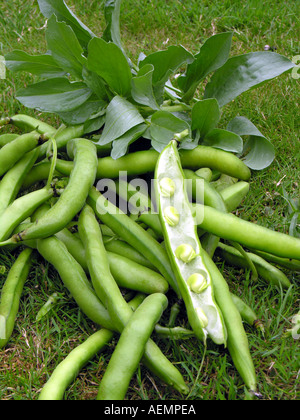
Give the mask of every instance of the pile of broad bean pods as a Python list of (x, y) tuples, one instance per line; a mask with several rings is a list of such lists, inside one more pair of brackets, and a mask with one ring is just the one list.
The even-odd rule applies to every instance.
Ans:
[[(0, 246), (9, 248), (18, 255), (1, 290), (0, 313), (0, 347), (7, 346), (12, 335), (24, 284), (29, 274), (33, 253), (37, 253), (56, 269), (63, 283), (86, 317), (98, 326), (98, 330), (76, 349), (55, 369), (39, 395), (40, 399), (63, 399), (65, 391), (83, 366), (117, 336), (117, 344), (99, 387), (98, 400), (121, 400), (125, 398), (130, 382), (140, 362), (162, 381), (185, 396), (189, 390), (179, 369), (168, 360), (153, 339), (155, 335), (179, 339), (195, 337), (205, 344), (209, 340), (226, 347), (250, 395), (257, 395), (259, 390), (243, 321), (263, 329), (252, 309), (230, 292), (227, 283), (214, 260), (216, 253), (225, 261), (236, 266), (250, 268), (253, 274), (285, 289), (290, 286), (290, 281), (278, 266), (300, 271), (300, 240), (241, 219), (232, 213), (248, 194), (250, 170), (236, 155), (214, 148), (200, 145), (192, 150), (178, 150), (180, 133), (159, 153), (154, 150), (141, 150), (130, 153), (116, 160), (109, 156), (90, 139), (82, 137), (82, 126), (56, 128), (26, 115), (18, 115), (1, 120), (2, 127), (12, 125), (22, 130), (21, 134), (4, 133), (0, 137)], [(176, 295), (186, 316), (188, 328), (176, 327), (176, 316), (167, 327), (159, 324), (170, 294)], [(124, 289), (136, 292), (129, 302), (124, 298)]]

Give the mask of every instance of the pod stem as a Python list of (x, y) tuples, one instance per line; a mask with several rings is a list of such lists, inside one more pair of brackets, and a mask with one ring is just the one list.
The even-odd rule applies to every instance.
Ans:
[(257, 281), (258, 279), (258, 273), (254, 263), (253, 262), (249, 257), (247, 253), (240, 244), (234, 241), (229, 241), (231, 245), (237, 249), (244, 258), (246, 261), (250, 270), (252, 271), (252, 279), (253, 281)]
[(54, 137), (53, 137), (49, 140), (51, 140), (52, 152), (51, 160), (51, 164), (48, 178), (47, 182), (46, 187), (48, 190), (50, 188), (52, 183), (56, 167), (57, 159), (57, 146), (56, 141)]

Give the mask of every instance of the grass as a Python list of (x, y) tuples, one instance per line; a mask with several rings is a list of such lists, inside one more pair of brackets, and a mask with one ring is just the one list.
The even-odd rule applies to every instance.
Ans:
[[(276, 47), (277, 52), (291, 58), (299, 53), (299, 16), (296, 2), (270, 1), (260, 2), (256, 0), (238, 2), (234, 1), (162, 0), (128, 0), (123, 4), (121, 22), (123, 43), (131, 57), (137, 59), (141, 50), (147, 54), (170, 45), (181, 44), (193, 52), (212, 34), (230, 30), (234, 31), (232, 55), (263, 49), (266, 44)], [(29, 278), (25, 286), (13, 335), (7, 347), (0, 352), (0, 400), (36, 400), (39, 391), (55, 367), (70, 351), (96, 329), (78, 309), (63, 286), (56, 272), (36, 254)], [(238, 216), (287, 233), (290, 221), (287, 204), (283, 197), (283, 186), (291, 198), (299, 198), (299, 122), (296, 118), (298, 102), (299, 82), (288, 75), (284, 75), (258, 89), (246, 93), (224, 108), (221, 123), (224, 127), (229, 120), (237, 115), (243, 115), (250, 119), (275, 146), (277, 151), (275, 163), (265, 170), (252, 174), (250, 194), (238, 210)], [(286, 329), (292, 327), (292, 316), (299, 311), (299, 277), (296, 273), (286, 272), (293, 285), (289, 290), (284, 291), (260, 281), (253, 283), (249, 272), (231, 267), (219, 262), (231, 290), (243, 298), (255, 311), (264, 324), (266, 331), (264, 336), (251, 327), (245, 325), (255, 366), (258, 374), (259, 390), (265, 400), (296, 400), (300, 398), (299, 384), (300, 360), (299, 341), (285, 335)], [(241, 400), (244, 396), (243, 384), (233, 365), (227, 350), (209, 343), (205, 356), (203, 346), (194, 340), (178, 341), (156, 339), (157, 343), (182, 372), (191, 389), (190, 400)], [(21, 49), (32, 53), (45, 52), (44, 31), (44, 20), (38, 12), (37, 3), (23, 0), (12, 0), (9, 8), (5, 2), (0, 5), (0, 55), (14, 49)], [(64, 398), (86, 400), (95, 399), (99, 383), (114, 347), (114, 341), (104, 351), (87, 365), (67, 391)], [(141, 366), (130, 385), (127, 399), (180, 400), (181, 396), (166, 386)], [(0, 80), (0, 115), (12, 115), (18, 112), (33, 114), (14, 100), (16, 90), (33, 81), (29, 75), (8, 75), (6, 80)], [(75, 13), (100, 36), (105, 26), (102, 11), (103, 1), (71, 0), (67, 3), (72, 6)], [(61, 297), (52, 310), (38, 323), (35, 319), (37, 312), (55, 291)], [(2, 250), (0, 256), (0, 264), (9, 269), (18, 253)], [(53, 116), (38, 114), (43, 119), (54, 124), (56, 120)], [(182, 313), (177, 322), (185, 326), (185, 317)], [(0, 288), (7, 277), (0, 274)], [(170, 307), (175, 297), (169, 293)], [(163, 317), (168, 320), (168, 310)]]

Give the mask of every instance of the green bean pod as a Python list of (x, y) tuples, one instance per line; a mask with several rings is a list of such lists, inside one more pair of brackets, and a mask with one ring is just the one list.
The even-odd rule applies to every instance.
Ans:
[(145, 294), (160, 293), (168, 293), (169, 285), (162, 275), (151, 269), (143, 266), (123, 256), (108, 251), (107, 254), (111, 272), (119, 287), (121, 287), (145, 293)]
[(215, 298), (222, 311), (226, 326), (228, 335), (227, 340), (227, 346), (235, 366), (242, 378), (249, 391), (253, 393), (257, 393), (257, 378), (252, 358), (250, 352), (248, 339), (244, 329), (242, 319), (238, 309), (234, 303), (226, 281), (213, 261), (204, 250), (204, 260), (211, 274), (214, 286)]
[[(59, 150), (66, 148), (69, 141), (75, 139), (80, 138), (83, 136), (84, 132), (84, 124), (79, 125), (66, 127), (58, 133), (55, 137), (58, 151)], [(42, 160), (46, 155), (49, 145), (49, 141), (39, 147), (39, 160)], [(55, 130), (55, 132), (50, 134), (52, 135), (55, 134), (57, 130)]]
[[(32, 192), (26, 195), (22, 196), (18, 198), (7, 207), (0, 216), (0, 241), (6, 241), (12, 233), (15, 228), (22, 222), (32, 215), (33, 212), (42, 204), (50, 199), (53, 195), (53, 190), (45, 187), (45, 188), (38, 190)], [(11, 243), (19, 242), (18, 238), (20, 234), (18, 233), (12, 237), (9, 241)]]
[(1, 176), (14, 166), (24, 155), (26, 153), (32, 150), (41, 144), (45, 142), (49, 138), (44, 135), (42, 135), (36, 131), (22, 135), (17, 138), (0, 149), (0, 176)]
[(0, 135), (0, 148), (13, 141), (20, 136), (17, 134), (8, 133)]
[[(71, 255), (64, 244), (58, 239), (54, 237), (43, 239), (37, 241), (37, 248), (39, 252), (49, 263), (53, 265), (58, 272), (64, 284), (71, 294), (81, 310), (92, 321), (106, 329), (116, 331), (116, 327), (112, 321), (108, 312), (97, 296), (93, 289), (88, 284), (88, 280), (83, 269)], [(146, 347), (143, 362), (151, 371), (167, 384), (183, 394), (188, 394), (188, 389), (181, 374), (173, 364), (168, 361), (154, 342), (149, 340)], [(129, 306), (128, 315), (133, 315)]]
[(251, 252), (252, 252), (258, 255), (267, 261), (275, 264), (292, 271), (300, 272), (300, 261), (290, 258), (284, 258), (273, 255), (269, 253), (250, 248)]
[[(196, 170), (202, 167), (209, 167), (220, 170), (221, 172), (245, 181), (249, 180), (251, 173), (249, 169), (238, 157), (231, 153), (218, 149), (207, 146), (200, 145), (192, 150), (180, 150), (180, 156), (183, 168)], [(147, 150), (130, 153), (115, 160), (111, 157), (100, 158), (98, 162), (97, 179), (108, 178), (114, 179), (119, 178), (119, 173), (124, 171), (129, 176), (138, 176), (149, 173), (154, 172), (159, 155), (158, 151), (152, 150)], [(69, 175), (72, 169), (72, 162), (62, 161), (58, 163), (57, 169), (65, 175)]]
[(100, 220), (134, 248), (145, 256), (160, 272), (177, 294), (180, 293), (166, 252), (156, 240), (140, 226), (124, 213), (110, 202), (94, 188), (91, 188), (87, 202), (93, 209)]
[(153, 331), (155, 326), (161, 317), (163, 312), (166, 308), (168, 303), (167, 297), (163, 294), (153, 294), (148, 296), (133, 314), (122, 332), (116, 347), (112, 355), (99, 387), (99, 391), (97, 396), (97, 400), (124, 400), (131, 380), (144, 354), (146, 345)]
[(285, 258), (300, 260), (300, 240), (296, 238), (283, 233), (274, 231), (259, 225), (242, 219), (232, 214), (224, 213), (210, 207), (199, 204), (196, 204), (197, 223), (199, 227), (224, 239), (235, 241), (249, 248), (252, 248)]
[[(25, 177), (22, 184), (22, 190), (25, 190), (40, 182), (45, 181), (48, 179), (50, 171), (51, 166), (51, 162), (42, 162), (33, 166), (32, 168)], [(61, 175), (56, 169), (54, 172), (54, 177), (63, 177), (62, 173)]]
[[(101, 237), (101, 233), (99, 225), (92, 210), (89, 206), (85, 206), (80, 215), (79, 222), (79, 231), (85, 247), (89, 271), (97, 294), (106, 306), (110, 314), (115, 326), (121, 333), (132, 317), (132, 310), (123, 297), (111, 273), (107, 256)], [(182, 377), (179, 372), (163, 355), (154, 342), (148, 340), (145, 349), (145, 353), (143, 359), (143, 363), (155, 374), (165, 382), (184, 394), (187, 393), (187, 388)]]
[(103, 239), (106, 250), (115, 254), (117, 254), (127, 258), (136, 263), (149, 268), (156, 271), (156, 269), (150, 261), (134, 248), (128, 244), (124, 241), (114, 238), (103, 235)]
[(0, 182), (0, 214), (15, 200), (20, 190), (24, 180), (27, 174), (30, 170), (34, 164), (36, 160), (38, 155), (38, 151), (36, 149), (30, 152), (29, 152), (15, 164), (15, 166), (8, 171), (4, 176)]
[(201, 244), (198, 237), (194, 218), (188, 198), (185, 184), (185, 180), (179, 157), (176, 141), (172, 141), (162, 152), (158, 161), (155, 175), (158, 207), (160, 219), (163, 230), (166, 247), (186, 309), (189, 322), (197, 337), (205, 342), (208, 335), (215, 343), (226, 345), (226, 331), (221, 311), (215, 301), (211, 277), (203, 260)]
[[(103, 242), (107, 252), (107, 256), (111, 272), (119, 287), (122, 287), (148, 294), (161, 292), (162, 293), (167, 292), (169, 286), (167, 281), (158, 273), (152, 269), (141, 264), (139, 259), (136, 261), (131, 259), (131, 249), (129, 246), (129, 256), (126, 242), (123, 247), (122, 245), (121, 253), (112, 252), (108, 250), (107, 243)], [(55, 235), (58, 238), (64, 243), (71, 254), (88, 274), (88, 267), (85, 250), (82, 241), (67, 229), (64, 229)], [(121, 255), (125, 248), (125, 255)], [(137, 252), (134, 252), (134, 257)], [(118, 251), (119, 249), (114, 250)]]
[(236, 183), (227, 187), (221, 191), (220, 190), (220, 194), (226, 204), (227, 212), (230, 213), (234, 210), (238, 208), (242, 202), (249, 192), (250, 186), (251, 185), (247, 182), (243, 181), (240, 181)]
[(37, 250), (57, 271), (61, 279), (65, 286), (69, 291), (83, 313), (92, 321), (106, 329), (114, 330), (114, 325), (105, 307), (100, 301), (88, 280), (84, 271), (80, 265), (71, 255), (64, 244), (57, 237), (50, 237), (45, 239), (41, 239), (37, 241)]
[(251, 171), (242, 160), (232, 153), (215, 148), (201, 145), (191, 150), (185, 150), (181, 149), (179, 153), (181, 161), (182, 167), (197, 170), (202, 167), (208, 167), (211, 169), (219, 171), (222, 173), (247, 182), (251, 176)]
[(74, 381), (74, 379), (85, 365), (101, 351), (103, 351), (107, 345), (112, 339), (115, 333), (106, 329), (101, 329), (90, 336), (81, 344), (71, 351), (67, 357), (57, 366), (39, 394), (38, 400), (62, 400), (67, 387)]
[(242, 318), (243, 322), (245, 322), (251, 326), (253, 326), (257, 329), (260, 329), (261, 332), (264, 333), (264, 327), (261, 321), (258, 317), (254, 310), (248, 305), (239, 297), (231, 292), (231, 295), (232, 299), (240, 314)]
[(107, 254), (103, 242), (100, 227), (96, 218), (94, 212), (90, 206), (86, 205), (81, 212), (78, 223), (79, 233), (85, 249), (87, 263), (94, 289), (98, 297), (103, 303), (107, 309), (116, 328), (121, 331), (126, 323), (128, 315), (131, 311), (111, 273)]
[(35, 118), (27, 115), (21, 114), (17, 114), (17, 115), (7, 118), (7, 124), (10, 124), (26, 132), (35, 130), (39, 133), (41, 134), (45, 134), (54, 135), (56, 131), (56, 129), (50, 125)]
[(31, 267), (31, 261), (32, 249), (27, 248), (23, 251), (22, 251), (11, 268), (1, 291), (0, 304), (0, 349), (6, 346), (10, 338), (14, 328), (16, 318), (19, 308), (20, 298)]
[(59, 199), (52, 208), (31, 227), (19, 234), (16, 240), (21, 240), (38, 239), (52, 236), (64, 228), (67, 224), (71, 222), (77, 213), (81, 210), (84, 205), (90, 189), (95, 181), (97, 162), (96, 148), (94, 144), (88, 140), (84, 139), (76, 139), (69, 142), (68, 147), (69, 152), (72, 156), (75, 155), (74, 166), (68, 185), (64, 190)]
[(195, 333), (191, 330), (181, 327), (164, 327), (158, 324), (155, 327), (155, 335), (161, 339), (182, 340), (186, 340), (195, 337)]
[[(291, 283), (285, 274), (280, 270), (269, 263), (261, 257), (253, 253), (247, 252), (247, 255), (254, 264), (259, 276), (268, 283), (287, 289), (291, 286)], [(225, 261), (235, 266), (244, 268), (248, 268), (248, 263), (237, 249), (222, 243), (219, 243), (218, 248), (218, 252)]]

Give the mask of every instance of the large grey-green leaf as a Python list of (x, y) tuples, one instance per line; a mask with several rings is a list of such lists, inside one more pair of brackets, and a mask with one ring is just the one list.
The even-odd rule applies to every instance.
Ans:
[(243, 141), (241, 137), (233, 132), (227, 130), (219, 129), (214, 129), (206, 134), (203, 144), (209, 146), (221, 149), (227, 151), (235, 153), (243, 153)]
[(98, 75), (94, 72), (91, 71), (84, 66), (83, 69), (82, 74), (83, 80), (90, 89), (96, 94), (98, 98), (109, 103), (106, 89), (106, 85), (103, 79)]
[(47, 44), (53, 58), (58, 65), (68, 73), (69, 73), (78, 79), (82, 78), (83, 65), (86, 63), (86, 58), (82, 56), (84, 52), (72, 28), (64, 22), (58, 22), (54, 14), (48, 21), (47, 25), (46, 36)]
[(152, 115), (150, 129), (151, 141), (152, 147), (160, 153), (168, 143), (174, 138), (174, 134), (183, 132), (184, 130), (188, 130), (190, 138), (190, 128), (189, 124), (185, 121), (175, 116), (171, 113), (167, 111), (158, 111)]
[(138, 103), (149, 107), (157, 111), (159, 108), (154, 95), (152, 82), (153, 78), (154, 66), (149, 64), (141, 68), (138, 73), (136, 77), (133, 77), (132, 82), (132, 87), (131, 94), (133, 99)]
[(147, 128), (147, 125), (144, 123), (142, 123), (130, 129), (130, 130), (114, 141), (113, 140), (113, 145), (112, 149), (111, 156), (113, 159), (117, 159), (125, 155), (127, 152), (129, 145), (131, 144), (140, 138), (143, 134)]
[(96, 36), (89, 28), (80, 21), (66, 4), (64, 0), (38, 0), (39, 7), (42, 14), (48, 19), (50, 19), (52, 15), (56, 15), (59, 21), (64, 22), (71, 26), (75, 33), (82, 46), (86, 48), (88, 43), (92, 38)]
[(88, 50), (88, 68), (96, 73), (103, 78), (112, 90), (118, 95), (126, 97), (130, 95), (131, 89), (131, 84), (132, 76), (130, 67), (121, 49), (115, 44), (111, 42), (108, 43), (100, 38), (95, 38), (89, 43)]
[(216, 127), (219, 121), (221, 116), (219, 106), (217, 100), (213, 98), (197, 102), (192, 109), (192, 130), (199, 130), (200, 138), (202, 139), (212, 130)]
[(84, 123), (92, 117), (93, 115), (98, 113), (106, 104), (105, 102), (100, 100), (96, 95), (92, 95), (87, 101), (77, 108), (71, 111), (65, 112), (60, 112), (59, 115), (64, 122), (69, 125), (75, 125)]
[(127, 132), (132, 128), (144, 122), (144, 120), (134, 105), (125, 99), (119, 96), (115, 96), (112, 100), (107, 108), (106, 117), (106, 122), (104, 130), (99, 142), (100, 145), (105, 145), (117, 139)]
[(153, 79), (153, 88), (156, 99), (159, 105), (163, 100), (163, 93), (164, 87), (169, 78), (178, 68), (187, 63), (191, 63), (194, 59), (193, 55), (189, 52), (182, 46), (171, 46), (166, 50), (158, 51), (151, 54), (144, 58), (139, 64), (141, 68), (147, 64), (151, 64), (154, 66)]
[(259, 51), (236, 56), (231, 58), (220, 68), (216, 71), (207, 85), (205, 91), (204, 98), (216, 98), (221, 108), (242, 93), (252, 88), (256, 87), (262, 83), (272, 79), (289, 70), (295, 66), (288, 58), (273, 52), (265, 51)]
[(59, 67), (52, 57), (52, 56), (48, 54), (35, 56), (30, 55), (24, 51), (15, 50), (5, 55), (5, 63), (7, 68), (13, 72), (17, 72), (24, 71), (43, 78), (60, 77), (65, 75), (66, 73), (63, 69)]
[(201, 48), (198, 54), (195, 55), (195, 61), (188, 65), (187, 68), (186, 74), (178, 79), (178, 84), (180, 88), (185, 94), (183, 100), (187, 102), (192, 98), (197, 87), (202, 80), (210, 73), (216, 70), (225, 64), (228, 59), (231, 47), (232, 36), (232, 32), (226, 32), (224, 33), (216, 34), (206, 40), (206, 41)]
[(269, 166), (273, 161), (275, 157), (275, 148), (271, 143), (257, 128), (253, 123), (246, 118), (241, 116), (237, 117), (230, 121), (227, 127), (227, 130), (231, 131), (241, 136), (247, 136), (247, 140), (245, 142), (243, 150), (243, 160), (246, 165), (250, 168), (254, 170), (261, 170)]
[(34, 108), (43, 112), (63, 112), (70, 111), (77, 108), (85, 102), (92, 95), (92, 91), (86, 87), (85, 83), (75, 82), (69, 82), (69, 80), (65, 78), (53, 78), (31, 85), (24, 89), (18, 90), (16, 97), (22, 104), (29, 108)]
[(122, 49), (122, 45), (120, 31), (120, 11), (122, 0), (106, 0), (104, 8), (104, 14), (107, 25), (103, 34), (103, 39), (108, 42), (110, 41), (116, 44)]

